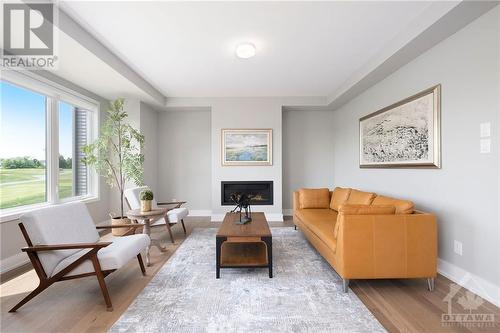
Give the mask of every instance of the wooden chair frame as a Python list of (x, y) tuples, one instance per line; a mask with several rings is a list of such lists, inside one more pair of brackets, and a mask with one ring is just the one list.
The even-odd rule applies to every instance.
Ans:
[[(23, 248), (22, 251), (26, 252), (40, 281), (39, 286), (8, 311), (15, 312), (26, 303), (56, 282), (86, 277), (95, 275), (99, 283), (102, 294), (106, 303), (107, 311), (113, 311), (112, 303), (107, 288), (104, 278), (116, 270), (102, 270), (98, 259), (97, 254), (100, 249), (112, 244), (112, 242), (84, 243), (62, 244), (38, 245), (34, 246), (23, 224), (19, 222), (19, 226), (28, 246)], [(48, 277), (38, 256), (38, 252), (47, 251), (68, 250), (71, 249), (91, 249), (52, 277)], [(86, 260), (91, 260), (94, 268), (94, 272), (85, 273), (66, 277), (65, 275), (83, 263)], [(147, 275), (140, 252), (137, 257), (142, 274)], [(137, 228), (141, 225), (118, 225), (116, 226), (109, 226), (105, 228)]]
[[(166, 213), (164, 217), (167, 222), (167, 223), (163, 224), (151, 225), (151, 227), (154, 227), (166, 225), (167, 229), (168, 232), (172, 243), (174, 243), (174, 238), (171, 230), (171, 226), (175, 225), (177, 223), (171, 223), (168, 221), (168, 217)], [(172, 209), (180, 208), (182, 205), (186, 203), (186, 201), (181, 201), (177, 202), (158, 202), (157, 205), (160, 206), (173, 205)], [(185, 236), (186, 234), (186, 230), (185, 225), (183, 219), (181, 219), (181, 223)], [(130, 210), (132, 208), (129, 202), (125, 196), (125, 201)], [(136, 220), (131, 220), (136, 224), (141, 224)], [(135, 232), (135, 229), (131, 230), (131, 231)], [(130, 233), (126, 233), (125, 235), (126, 235)]]

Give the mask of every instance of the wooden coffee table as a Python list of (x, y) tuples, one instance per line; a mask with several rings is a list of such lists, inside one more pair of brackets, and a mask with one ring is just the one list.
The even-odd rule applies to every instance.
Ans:
[(237, 268), (264, 267), (269, 269), (269, 277), (273, 278), (272, 267), (272, 235), (264, 213), (252, 213), (252, 221), (244, 225), (240, 225), (235, 223), (239, 218), (239, 213), (227, 213), (216, 235), (216, 278), (220, 278), (220, 268)]

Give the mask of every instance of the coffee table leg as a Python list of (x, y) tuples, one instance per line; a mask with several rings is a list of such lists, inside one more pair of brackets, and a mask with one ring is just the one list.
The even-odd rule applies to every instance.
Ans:
[(216, 237), (216, 277), (217, 279), (220, 278), (220, 271), (221, 253), (221, 249), (222, 243), (228, 238), (224, 237)]
[(261, 237), (261, 240), (265, 242), (266, 243), (268, 260), (269, 274), (269, 278), (271, 278), (273, 277), (273, 273), (272, 252), (272, 237)]

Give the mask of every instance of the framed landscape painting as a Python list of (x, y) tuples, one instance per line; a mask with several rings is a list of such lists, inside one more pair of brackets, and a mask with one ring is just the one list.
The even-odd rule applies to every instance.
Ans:
[(222, 155), (222, 165), (227, 166), (272, 165), (272, 129), (223, 129), (221, 137), (222, 145), (221, 149)]
[(359, 120), (360, 167), (364, 168), (383, 167), (427, 167), (440, 168), (441, 161), (440, 110), (440, 84), (366, 116)]

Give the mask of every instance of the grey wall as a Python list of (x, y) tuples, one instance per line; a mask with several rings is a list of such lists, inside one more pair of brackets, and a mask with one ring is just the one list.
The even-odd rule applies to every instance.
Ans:
[[(499, 171), (500, 47), (500, 8), (497, 7), (436, 46), (336, 111), (333, 120), (334, 170), (334, 184), (341, 186), (348, 186), (414, 200), (419, 209), (435, 213), (438, 217), (439, 233), (439, 258), (475, 274), (496, 285), (500, 286), (499, 243), (500, 236), (499, 193)], [(434, 85), (442, 83), (442, 169), (359, 169), (358, 164), (358, 118)], [(479, 154), (479, 127), (481, 122), (492, 122), (492, 154)], [(456, 255), (453, 250), (454, 239), (463, 242), (463, 256)]]
[(165, 112), (158, 113), (158, 182), (159, 186), (158, 193), (159, 200), (167, 201), (174, 199), (188, 201), (187, 206), (190, 210), (211, 210), (211, 118), (209, 109), (204, 111), (183, 109), (179, 111)]
[(334, 166), (333, 155), (333, 148), (334, 132), (332, 128), (334, 113), (331, 111), (313, 111), (305, 110), (301, 111), (283, 110), (283, 209), (292, 209), (293, 191), (303, 187), (317, 188), (318, 187), (327, 187), (331, 188), (334, 186), (333, 179)]
[[(282, 107), (282, 100), (271, 98), (221, 98), (213, 100), (211, 115), (212, 165), (212, 210), (215, 215), (223, 214), (228, 211), (228, 206), (221, 206), (221, 181), (250, 180), (273, 180), (274, 198), (274, 206), (254, 206), (251, 210), (274, 214), (279, 214), (273, 216), (280, 218), (282, 211)], [(221, 130), (226, 128), (266, 128), (273, 129), (273, 166), (221, 166)]]
[(158, 193), (159, 188), (158, 183), (158, 123), (159, 117), (158, 112), (153, 109), (142, 101), (140, 104), (140, 131), (145, 137), (145, 142), (143, 152), (145, 157), (144, 164), (144, 183), (152, 189), (154, 193)]

